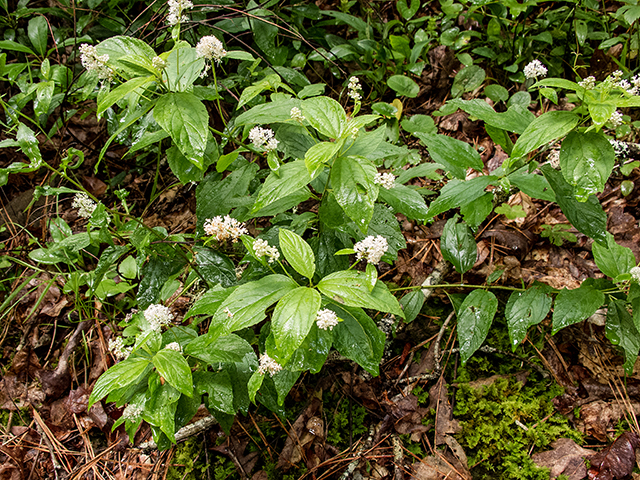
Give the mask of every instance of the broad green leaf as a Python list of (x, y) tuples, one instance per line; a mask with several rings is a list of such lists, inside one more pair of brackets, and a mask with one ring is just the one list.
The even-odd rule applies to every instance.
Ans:
[(468, 226), (464, 223), (458, 223), (459, 216), (456, 214), (454, 217), (448, 220), (443, 230), (440, 245), (443, 258), (453, 264), (457, 272), (463, 274), (472, 268), (477, 258), (477, 246), (474, 238)]
[(394, 214), (389, 208), (377, 202), (374, 207), (374, 213), (367, 232), (367, 236), (370, 235), (376, 236), (380, 235), (386, 238), (388, 243), (388, 250), (381, 259), (390, 264), (397, 259), (398, 251), (406, 248), (406, 243), (405, 238), (400, 228), (399, 223)]
[(382, 281), (378, 281), (373, 289), (370, 293), (366, 285), (366, 276), (363, 272), (355, 271), (339, 271), (325, 277), (319, 282), (317, 286), (321, 293), (322, 293), (334, 301), (349, 306), (367, 308), (384, 312), (389, 312), (404, 318), (404, 315), (400, 307), (396, 298), (389, 292), (387, 287)]
[(308, 370), (312, 373), (317, 373), (322, 369), (329, 354), (333, 341), (333, 331), (320, 329), (315, 323), (312, 324), (310, 332), (290, 358), (287, 364), (287, 368), (296, 371), (304, 371)]
[(421, 177), (425, 177), (434, 180), (440, 180), (443, 178), (441, 174), (436, 171), (439, 170), (444, 170), (443, 166), (437, 163), (423, 163), (415, 167), (400, 171), (396, 181), (397, 184), (404, 184), (414, 178)]
[(493, 210), (493, 206), (494, 194), (490, 192), (487, 192), (468, 204), (461, 206), (460, 211), (465, 222), (470, 228), (475, 229), (482, 223)]
[(493, 176), (479, 176), (467, 181), (451, 180), (442, 188), (440, 195), (429, 207), (428, 217), (432, 218), (437, 215), (453, 208), (462, 207), (484, 195), (486, 187), (499, 179)]
[(393, 188), (389, 189), (383, 188), (379, 188), (379, 199), (390, 205), (396, 211), (405, 215), (407, 218), (415, 220), (426, 220), (428, 217), (428, 208), (422, 196), (415, 190), (400, 184), (395, 184)]
[(477, 65), (470, 65), (460, 70), (455, 76), (451, 91), (453, 97), (456, 98), (467, 92), (472, 92), (481, 86), (487, 76), (483, 68)]
[(275, 274), (266, 276), (259, 280), (239, 286), (220, 306), (211, 321), (210, 331), (220, 335), (224, 335), (257, 324), (265, 318), (265, 309), (280, 300), (284, 295), (298, 286), (294, 281), (283, 275)]
[(588, 198), (586, 202), (580, 202), (576, 200), (573, 187), (566, 182), (561, 173), (552, 168), (550, 165), (543, 165), (541, 169), (545, 177), (548, 181), (555, 193), (556, 200), (562, 211), (575, 228), (584, 234), (592, 238), (597, 242), (602, 244), (606, 244), (606, 228), (607, 216), (597, 198), (593, 195)]
[(8, 50), (21, 52), (29, 54), (36, 55), (36, 53), (30, 48), (20, 43), (10, 40), (0, 40), (0, 49), (4, 50)]
[(154, 81), (153, 75), (148, 77), (136, 77), (120, 85), (116, 88), (112, 90), (98, 101), (97, 112), (98, 118), (105, 110), (124, 98), (124, 97), (138, 88)]
[(218, 251), (211, 248), (203, 247), (194, 247), (194, 251), (196, 255), (196, 262), (200, 276), (212, 287), (219, 284), (225, 287), (229, 287), (237, 282), (235, 270), (235, 266), (231, 259)]
[(588, 109), (592, 119), (595, 124), (601, 126), (605, 124), (611, 117), (611, 116), (616, 110), (617, 105), (614, 101), (606, 102), (593, 102), (589, 101), (587, 104)]
[(483, 343), (487, 335), (498, 307), (498, 302), (495, 296), (491, 292), (483, 290), (474, 290), (467, 296), (458, 310), (458, 319), (457, 326), (459, 345), (462, 365), (464, 365), (473, 354)]
[(138, 76), (140, 72), (137, 68), (132, 68), (124, 62), (120, 62), (121, 58), (129, 56), (138, 56), (151, 59), (156, 55), (155, 51), (144, 41), (130, 36), (116, 36), (107, 39), (99, 43), (96, 47), (98, 55), (109, 55), (109, 65), (114, 67), (118, 70), (133, 76)]
[(445, 135), (430, 135), (417, 132), (414, 135), (418, 137), (426, 146), (429, 153), (434, 161), (442, 165), (455, 177), (461, 179), (465, 179), (467, 168), (472, 168), (478, 171), (482, 171), (484, 165), (478, 152), (469, 144)]
[(280, 246), (285, 258), (294, 269), (300, 274), (312, 280), (315, 271), (315, 257), (313, 251), (307, 242), (295, 233), (281, 227), (279, 230), (279, 240)]
[(592, 247), (592, 251), (594, 258), (596, 264), (602, 273), (613, 279), (622, 274), (628, 273), (630, 269), (636, 266), (635, 256), (630, 248), (617, 244), (612, 234), (608, 232), (606, 234), (606, 247), (594, 241)]
[(574, 91), (578, 90), (582, 88), (575, 82), (569, 80), (558, 78), (550, 78), (537, 81), (531, 88), (546, 87), (561, 88)]
[(402, 128), (406, 131), (413, 134), (416, 133), (433, 134), (437, 134), (437, 128), (433, 119), (433, 118), (427, 115), (418, 114), (407, 118), (402, 119), (401, 124)]
[(234, 402), (234, 394), (232, 381), (227, 369), (217, 372), (196, 371), (193, 375), (193, 382), (197, 394), (201, 395), (208, 394), (208, 405), (216, 410), (232, 415), (236, 413)]
[(55, 87), (55, 81), (47, 81), (45, 82), (39, 82), (36, 87), (36, 97), (34, 100), (34, 112), (36, 116), (46, 115), (49, 111)]
[(425, 296), (421, 290), (413, 290), (402, 297), (399, 302), (403, 308), (405, 315), (405, 323), (409, 323), (416, 319), (422, 308), (424, 304), (425, 300)]
[(398, 11), (402, 16), (405, 20), (409, 20), (416, 14), (420, 7), (420, 0), (411, 0), (409, 7), (406, 0), (397, 0), (396, 7)]
[(49, 31), (47, 20), (44, 15), (37, 15), (29, 20), (27, 28), (28, 37), (36, 52), (40, 54), (40, 56), (45, 56), (47, 48), (47, 44)]
[(604, 187), (612, 172), (615, 162), (615, 152), (609, 140), (602, 133), (590, 132), (585, 133), (577, 132), (571, 132), (562, 143), (559, 158), (562, 173), (566, 181), (575, 188), (575, 194), (578, 200), (586, 200), (589, 196), (603, 191)]
[(562, 289), (556, 298), (552, 320), (552, 334), (554, 335), (561, 329), (582, 321), (594, 314), (605, 302), (605, 297), (602, 291), (584, 283), (579, 288), (571, 290)]
[(522, 292), (513, 292), (508, 301), (505, 310), (505, 317), (507, 321), (512, 350), (515, 351), (516, 347), (525, 339), (529, 327), (539, 324), (548, 314), (553, 300), (546, 293), (542, 287), (534, 286)]
[(280, 76), (276, 74), (269, 74), (261, 80), (244, 89), (241, 95), (236, 108), (240, 109), (247, 103), (264, 91), (269, 90), (276, 91), (282, 84)]
[(336, 101), (327, 97), (316, 97), (307, 99), (302, 102), (302, 112), (309, 124), (317, 130), (321, 134), (333, 139), (338, 139), (342, 137), (347, 120), (346, 114), (342, 106)]
[(304, 160), (297, 160), (282, 165), (277, 176), (274, 172), (271, 172), (265, 181), (252, 208), (252, 213), (254, 214), (279, 200), (297, 192), (308, 184), (312, 180), (308, 173)]
[(30, 168), (39, 168), (42, 163), (42, 156), (39, 147), (39, 143), (32, 130), (22, 123), (19, 123), (16, 136), (16, 140), (22, 152), (28, 157), (31, 162)]
[(306, 287), (298, 287), (282, 297), (276, 306), (272, 318), (271, 331), (274, 336), (277, 349), (280, 357), (278, 360), (284, 364), (302, 343), (308, 334), (316, 318), (317, 313), (320, 307), (321, 297), (316, 290)]
[(331, 171), (331, 182), (333, 189), (333, 193), (338, 203), (363, 233), (366, 233), (368, 225), (372, 217), (375, 201), (378, 195), (379, 189), (374, 181), (377, 170), (368, 160), (357, 157), (339, 157), (335, 161)]
[(291, 120), (291, 109), (294, 107), (300, 107), (301, 101), (297, 99), (287, 99), (258, 105), (253, 107), (249, 110), (239, 115), (236, 120), (236, 125), (261, 124), (269, 124), (277, 122), (283, 122)]
[(519, 134), (523, 133), (536, 117), (527, 109), (519, 105), (515, 105), (508, 108), (506, 112), (498, 113), (486, 102), (480, 99), (465, 100), (459, 99), (455, 99), (446, 103), (456, 106), (475, 117), (494, 127)]
[(112, 391), (126, 387), (136, 381), (140, 375), (144, 373), (151, 364), (149, 360), (145, 358), (130, 358), (117, 364), (112, 367), (99, 377), (91, 393), (88, 404), (88, 409), (96, 402), (108, 395)]
[(93, 279), (90, 291), (92, 294), (95, 290), (108, 270), (113, 266), (118, 259), (128, 251), (128, 247), (124, 246), (109, 246), (101, 254), (97, 265), (93, 273)]
[(625, 302), (618, 300), (614, 300), (609, 304), (605, 329), (605, 333), (607, 337), (614, 345), (618, 345), (624, 350), (625, 356), (625, 361), (624, 365), (627, 375), (632, 375), (634, 370), (634, 366), (640, 350), (640, 333), (635, 326), (631, 316), (627, 310)]
[(169, 93), (160, 97), (153, 111), (154, 118), (161, 127), (169, 134), (184, 156), (190, 161), (201, 168), (203, 167), (203, 158), (207, 144), (209, 116), (205, 106), (197, 97), (189, 93)]
[(174, 350), (165, 349), (159, 351), (153, 358), (153, 363), (160, 375), (171, 385), (177, 390), (188, 396), (193, 396), (193, 384), (191, 370), (188, 363), (181, 353)]
[(342, 143), (324, 142), (320, 142), (310, 147), (305, 153), (304, 160), (309, 174), (313, 179), (323, 169), (325, 164), (329, 162), (340, 149)]
[[(143, 419), (150, 424), (160, 428), (160, 429), (172, 443), (175, 443), (175, 415), (177, 408), (180, 393), (168, 383), (160, 384), (154, 389), (150, 388), (147, 392), (143, 415)], [(156, 443), (160, 446), (159, 439), (155, 439)]]
[(531, 123), (518, 139), (511, 154), (512, 158), (522, 157), (526, 155), (539, 147), (559, 138), (562, 138), (575, 128), (579, 121), (579, 117), (576, 113), (565, 111), (551, 111), (544, 114), (532, 121)]
[(251, 346), (243, 339), (235, 334), (225, 335), (217, 338), (206, 334), (198, 337), (185, 346), (185, 353), (189, 355), (197, 358), (211, 365), (215, 365), (218, 363), (237, 363), (242, 362), (245, 356), (253, 353)]
[(387, 84), (391, 89), (395, 91), (397, 95), (401, 96), (405, 96), (410, 98), (414, 98), (419, 94), (420, 88), (418, 84), (412, 79), (406, 76), (400, 75), (393, 75), (387, 80)]
[(261, 374), (256, 371), (252, 375), (249, 380), (248, 385), (248, 392), (250, 401), (255, 403), (255, 398), (258, 391), (261, 387), (265, 378), (265, 376)]
[(379, 330), (371, 318), (359, 308), (351, 308), (331, 302), (325, 306), (334, 311), (342, 321), (333, 329), (334, 346), (341, 354), (357, 363), (363, 368), (373, 375), (379, 375), (379, 365), (384, 351), (385, 337), (384, 333)]
[(185, 315), (183, 320), (186, 320), (195, 315), (208, 315), (210, 316), (214, 314), (222, 302), (232, 293), (233, 289), (227, 289), (219, 287), (214, 287), (206, 292), (194, 302)]
[(549, 183), (544, 176), (528, 172), (528, 166), (525, 166), (512, 173), (508, 176), (509, 181), (523, 192), (531, 197), (552, 202), (556, 201), (555, 195)]
[(271, 377), (273, 381), (277, 395), (278, 406), (284, 405), (284, 401), (291, 390), (296, 383), (302, 372), (300, 371), (294, 371), (287, 368), (282, 370)]

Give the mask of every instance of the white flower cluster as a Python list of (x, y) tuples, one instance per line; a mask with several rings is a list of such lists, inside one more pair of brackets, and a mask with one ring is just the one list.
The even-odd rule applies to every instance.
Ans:
[(547, 69), (541, 61), (537, 60), (534, 60), (525, 66), (523, 71), (526, 78), (529, 79), (535, 79), (538, 77), (543, 77), (547, 75)]
[(151, 304), (144, 312), (144, 316), (149, 324), (151, 329), (159, 332), (163, 326), (170, 324), (174, 317), (169, 308), (163, 305), (159, 304)]
[(184, 22), (188, 21), (188, 17), (187, 17), (182, 13), (186, 10), (193, 8), (193, 3), (188, 0), (168, 0), (169, 9), (169, 13), (167, 17), (167, 23), (170, 25), (175, 25)]
[(99, 79), (102, 80), (111, 80), (114, 72), (107, 65), (109, 58), (109, 54), (98, 55), (96, 48), (94, 46), (87, 44), (83, 44), (79, 47), (81, 63), (86, 70), (90, 72), (96, 72)]
[(132, 347), (125, 347), (123, 341), (121, 337), (117, 337), (116, 339), (109, 339), (108, 346), (109, 351), (115, 356), (117, 360), (121, 361), (126, 359), (130, 354), (132, 350)]
[(359, 102), (362, 98), (361, 92), (362, 88), (360, 82), (358, 78), (354, 76), (349, 78), (348, 89), (348, 96), (356, 102)]
[(558, 169), (560, 168), (559, 155), (560, 151), (558, 149), (554, 149), (548, 154), (547, 159), (551, 167), (557, 170)]
[(207, 219), (204, 224), (204, 232), (210, 236), (215, 236), (218, 241), (225, 241), (231, 237), (233, 243), (237, 242), (238, 238), (242, 235), (248, 233), (247, 229), (243, 225), (242, 223), (226, 214), (226, 217), (218, 216), (211, 219)]
[(323, 309), (318, 311), (316, 318), (317, 327), (323, 330), (332, 330), (339, 322), (336, 313), (329, 309)]
[(201, 38), (196, 47), (197, 58), (202, 58), (219, 63), (227, 54), (221, 41), (216, 36), (205, 36)]
[(629, 157), (629, 147), (626, 142), (620, 141), (613, 139), (608, 139), (613, 148), (615, 153), (616, 158), (625, 159)]
[(78, 216), (85, 218), (91, 218), (91, 217), (97, 206), (95, 202), (89, 198), (87, 194), (81, 193), (77, 193), (74, 198), (72, 205), (73, 208), (78, 208)]
[(276, 151), (279, 141), (275, 139), (273, 130), (269, 129), (265, 129), (256, 125), (249, 133), (249, 139), (253, 144), (256, 149), (263, 149), (267, 151)]
[(305, 118), (302, 113), (302, 111), (297, 107), (293, 107), (290, 112), (290, 117), (295, 120), (299, 122), (301, 122), (305, 120)]
[(260, 356), (258, 370), (257, 370), (260, 375), (264, 375), (268, 373), (272, 376), (282, 370), (282, 366), (279, 364), (265, 353)]
[(637, 267), (632, 267), (629, 272), (632, 278), (632, 280), (638, 283), (640, 283), (640, 267), (636, 266)]
[(260, 239), (256, 239), (253, 244), (253, 248), (255, 253), (258, 258), (260, 258), (266, 255), (269, 257), (268, 263), (272, 263), (278, 260), (280, 256), (278, 249), (274, 246), (270, 246), (266, 240)]
[(595, 86), (596, 80), (594, 76), (589, 76), (584, 79), (578, 83), (579, 86), (588, 90), (592, 90)]
[(171, 342), (165, 346), (165, 349), (175, 351), (181, 353), (183, 353), (183, 349), (182, 348), (178, 342)]
[(610, 123), (613, 128), (615, 128), (623, 124), (624, 122), (622, 113), (617, 110), (612, 113), (612, 114), (608, 121)]
[(391, 173), (377, 173), (374, 179), (374, 183), (379, 185), (388, 190), (394, 187), (396, 176)]
[(625, 90), (628, 94), (635, 95), (640, 94), (640, 75), (637, 75), (632, 78), (630, 83), (627, 79), (622, 79), (623, 71), (617, 70), (605, 79), (605, 83), (609, 84), (611, 87), (618, 88)]
[(354, 247), (358, 261), (363, 259), (372, 264), (377, 265), (388, 248), (388, 243), (385, 237), (377, 235), (379, 236), (368, 236), (363, 240), (355, 244)]
[(154, 69), (158, 70), (162, 70), (167, 67), (167, 62), (163, 60), (160, 56), (154, 56), (152, 60), (152, 65)]
[(128, 404), (125, 408), (122, 415), (127, 421), (132, 422), (137, 422), (141, 417), (143, 413), (143, 408), (137, 405), (133, 404)]

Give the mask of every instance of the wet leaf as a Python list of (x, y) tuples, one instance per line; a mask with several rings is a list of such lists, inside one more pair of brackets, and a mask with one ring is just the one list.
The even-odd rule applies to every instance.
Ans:
[(498, 307), (498, 301), (493, 293), (483, 290), (474, 290), (464, 300), (458, 311), (458, 323), (457, 328), (462, 364), (464, 365), (473, 354), (483, 343), (487, 335)]
[(611, 445), (601, 452), (596, 454), (590, 458), (591, 467), (588, 472), (589, 480), (607, 480), (620, 479), (631, 474), (635, 463), (635, 452), (640, 444), (640, 439), (636, 433), (630, 432), (625, 432)]

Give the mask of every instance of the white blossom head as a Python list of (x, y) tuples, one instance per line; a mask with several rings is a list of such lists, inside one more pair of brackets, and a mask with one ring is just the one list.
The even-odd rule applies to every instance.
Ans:
[(275, 137), (273, 130), (260, 127), (256, 126), (250, 130), (249, 135), (249, 139), (252, 143), (255, 148), (260, 150), (271, 151), (275, 151), (279, 142)]
[(395, 184), (396, 176), (391, 173), (377, 173), (374, 179), (374, 183), (379, 185), (387, 190), (393, 188)]
[(269, 246), (268, 242), (262, 239), (256, 239), (253, 244), (253, 247), (256, 257), (261, 258), (265, 255), (269, 257), (268, 262), (272, 263), (278, 260), (280, 256), (278, 249), (274, 246)]
[(614, 129), (615, 128), (616, 128), (624, 123), (623, 117), (622, 113), (617, 110), (612, 113), (612, 114), (608, 121)]
[(633, 281), (637, 282), (635, 283), (640, 283), (640, 267), (636, 266), (637, 267), (632, 267), (629, 272), (631, 276)]
[(155, 56), (152, 60), (152, 65), (154, 69), (162, 71), (167, 66), (167, 62), (164, 60), (159, 56)]
[(578, 83), (579, 86), (586, 89), (586, 90), (590, 90), (594, 88), (595, 86), (596, 80), (594, 76), (589, 76), (584, 79)]
[(122, 415), (127, 421), (132, 422), (136, 422), (140, 420), (142, 416), (143, 412), (143, 408), (135, 404), (130, 404), (125, 407)]
[(217, 240), (221, 242), (231, 239), (234, 244), (242, 234), (249, 233), (242, 223), (226, 214), (226, 217), (218, 216), (206, 220), (203, 227), (205, 234), (211, 236), (215, 236)]
[(348, 87), (348, 91), (347, 95), (355, 102), (360, 102), (362, 98), (361, 92), (362, 88), (360, 82), (358, 78), (352, 75), (349, 80)]
[(165, 346), (165, 349), (175, 351), (181, 353), (183, 352), (182, 348), (178, 342), (171, 342)]
[(316, 323), (318, 328), (324, 330), (332, 330), (339, 322), (338, 317), (336, 313), (329, 309), (322, 309), (318, 311), (316, 318)]
[(188, 17), (182, 13), (187, 10), (193, 8), (193, 3), (188, 0), (168, 0), (169, 12), (167, 18), (167, 23), (170, 25), (176, 25), (188, 21)]
[(558, 169), (560, 168), (560, 164), (559, 157), (560, 152), (558, 149), (554, 149), (548, 154), (547, 159), (551, 167), (557, 170)]
[(149, 324), (151, 329), (159, 332), (163, 326), (170, 324), (174, 317), (169, 308), (163, 305), (159, 304), (151, 304), (144, 312), (144, 316)]
[(85, 218), (91, 218), (91, 217), (97, 206), (95, 202), (89, 198), (87, 194), (83, 193), (77, 193), (74, 198), (72, 205), (72, 207), (78, 209), (78, 216)]
[(125, 347), (123, 341), (121, 337), (117, 337), (116, 339), (109, 339), (108, 346), (109, 351), (115, 356), (118, 361), (125, 360), (130, 354), (132, 350), (129, 346), (129, 348)]
[(532, 61), (524, 67), (524, 74), (527, 79), (535, 79), (538, 77), (543, 77), (547, 75), (547, 69), (544, 64), (540, 61), (536, 59)]
[(197, 58), (202, 58), (219, 63), (227, 54), (221, 41), (216, 36), (205, 36), (201, 38), (196, 47)]
[(351, 130), (351, 137), (354, 141), (355, 140), (358, 138), (359, 134), (359, 130), (357, 127), (353, 127)]
[(305, 117), (304, 117), (300, 108), (296, 107), (292, 107), (291, 111), (290, 112), (290, 117), (294, 120), (301, 122), (305, 120)]
[(388, 248), (388, 243), (386, 238), (382, 236), (367, 236), (365, 239), (355, 244), (354, 249), (356, 252), (357, 261), (365, 259), (370, 264), (377, 265)]
[(111, 80), (113, 73), (112, 69), (107, 64), (109, 58), (109, 54), (98, 55), (96, 48), (94, 46), (87, 44), (83, 44), (79, 47), (81, 63), (88, 72), (95, 72), (100, 80)]
[(282, 370), (282, 366), (279, 364), (265, 353), (260, 356), (259, 363), (258, 372), (260, 375), (264, 375), (269, 372), (270, 377)]

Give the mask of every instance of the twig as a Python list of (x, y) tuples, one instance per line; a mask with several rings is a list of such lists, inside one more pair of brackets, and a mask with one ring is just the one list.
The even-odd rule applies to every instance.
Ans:
[[(175, 435), (176, 443), (183, 441), (190, 437), (194, 436), (210, 428), (218, 423), (214, 416), (209, 416), (199, 420), (180, 429)], [(156, 443), (152, 441), (145, 442), (135, 447), (145, 452), (158, 449)]]
[(392, 437), (393, 452), (394, 462), (394, 480), (404, 480), (404, 475), (402, 466), (404, 463), (404, 452), (402, 442), (397, 434), (393, 434)]
[(351, 476), (355, 470), (361, 459), (361, 456), (364, 451), (370, 447), (373, 442), (373, 438), (375, 434), (375, 426), (371, 426), (369, 430), (369, 434), (365, 442), (361, 444), (356, 453), (354, 458), (347, 467), (341, 476), (339, 480), (346, 480), (347, 478), (351, 478)]
[(433, 293), (433, 289), (427, 287), (440, 284), (445, 275), (448, 273), (450, 266), (448, 262), (443, 260), (437, 264), (435, 268), (432, 272), (425, 280), (421, 286), (424, 287), (422, 291), (425, 297), (425, 300), (428, 300)]
[(434, 347), (434, 357), (435, 365), (434, 372), (438, 374), (441, 370), (440, 342), (448, 325), (455, 314), (455, 310), (452, 311), (445, 320), (438, 334)]

